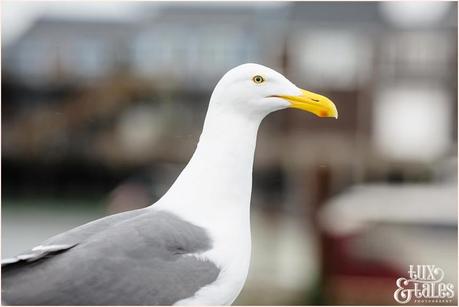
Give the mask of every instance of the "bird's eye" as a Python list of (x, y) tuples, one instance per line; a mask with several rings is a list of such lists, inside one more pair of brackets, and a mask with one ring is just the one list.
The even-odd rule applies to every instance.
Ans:
[(259, 75), (257, 75), (252, 78), (252, 79), (254, 83), (259, 84), (265, 81), (263, 77)]

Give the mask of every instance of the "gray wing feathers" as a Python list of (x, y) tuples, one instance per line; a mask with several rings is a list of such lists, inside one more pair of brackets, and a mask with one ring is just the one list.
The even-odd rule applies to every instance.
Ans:
[(177, 301), (191, 296), (202, 287), (216, 280), (220, 270), (212, 263), (186, 254), (203, 252), (211, 247), (211, 243), (204, 229), (186, 222), (171, 214), (142, 209), (127, 218), (116, 218), (110, 222), (102, 220), (98, 226), (97, 221), (80, 227), (51, 240), (53, 244), (62, 243), (67, 235), (74, 246), (70, 249), (20, 265), (8, 265), (2, 268), (2, 278), (3, 298), (7, 303), (15, 305), (170, 305)]
[(119, 222), (124, 221), (144, 213), (141, 208), (139, 209), (120, 213), (108, 216), (88, 223), (75, 228), (52, 237), (43, 242), (42, 244), (15, 257), (2, 260), (2, 267), (24, 261), (27, 262), (35, 261), (43, 257), (56, 253), (64, 251), (75, 246), (92, 235), (101, 231), (105, 228), (112, 226)]
[(22, 262), (32, 262), (42, 258), (51, 256), (51, 255), (63, 252), (77, 245), (75, 244), (71, 245), (67, 244), (62, 244), (60, 245), (42, 246), (38, 246), (27, 252), (16, 256), (15, 257), (2, 260), (1, 266), (4, 267), (10, 265), (18, 265)]

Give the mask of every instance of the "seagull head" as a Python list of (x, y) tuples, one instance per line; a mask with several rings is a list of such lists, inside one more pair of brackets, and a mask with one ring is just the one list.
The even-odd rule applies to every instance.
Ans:
[(272, 112), (287, 108), (294, 108), (309, 112), (321, 117), (331, 117), (338, 118), (338, 113), (336, 107), (331, 100), (321, 95), (304, 90), (296, 86), (281, 74), (267, 67), (258, 64), (248, 63), (236, 67), (227, 72), (217, 84), (212, 95), (211, 104), (228, 112), (234, 112), (250, 116), (259, 116), (263, 117)]

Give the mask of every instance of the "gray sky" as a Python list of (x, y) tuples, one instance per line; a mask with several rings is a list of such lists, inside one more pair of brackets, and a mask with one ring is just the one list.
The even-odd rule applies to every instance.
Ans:
[(128, 19), (134, 17), (136, 13), (137, 5), (132, 3), (126, 2), (96, 1), (93, 2), (85, 1), (72, 2), (68, 1), (61, 1), (57, 2), (51, 1), (15, 1), (7, 0), (2, 3), (1, 8), (2, 42), (7, 44), (19, 36), (38, 18), (42, 16), (76, 17), (95, 19)]
[[(11, 0), (3, 0), (1, 7), (2, 43), (8, 44), (19, 36), (38, 18), (42, 16), (55, 16), (71, 18), (104, 19), (108, 19), (127, 20), (133, 18), (138, 18), (139, 14), (145, 13), (145, 5), (148, 5), (149, 9), (160, 4), (152, 2), (144, 2), (122, 1), (33, 1)], [(240, 5), (247, 5), (252, 6), (256, 5), (267, 6), (285, 5), (287, 3), (277, 2), (262, 2), (258, 3), (250, 2), (236, 2)], [(193, 5), (209, 5), (207, 4), (195, 4)], [(218, 5), (225, 5), (222, 2)]]
[[(1, 7), (2, 43), (7, 44), (12, 41), (20, 35), (38, 18), (42, 16), (55, 16), (73, 18), (104, 19), (113, 19), (124, 20), (138, 17), (138, 15), (146, 12), (144, 7), (147, 2), (115, 1), (33, 1), (11, 0), (3, 0)], [(408, 1), (404, 2), (381, 2), (382, 14), (392, 23), (403, 28), (423, 24), (423, 25), (434, 23), (440, 19), (450, 7), (450, 3), (433, 1), (415, 2)], [(236, 2), (240, 5), (260, 5), (264, 6), (285, 5), (287, 2), (244, 2), (246, 3)], [(151, 2), (147, 4), (151, 8), (158, 3)]]

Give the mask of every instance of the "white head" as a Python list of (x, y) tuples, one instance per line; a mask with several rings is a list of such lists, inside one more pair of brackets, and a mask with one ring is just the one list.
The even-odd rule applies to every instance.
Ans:
[(321, 117), (333, 117), (337, 118), (338, 114), (335, 105), (326, 97), (303, 90), (296, 86), (281, 74), (267, 67), (257, 64), (248, 63), (236, 67), (227, 72), (221, 79), (216, 86), (212, 94), (210, 105), (211, 108), (217, 108), (226, 112), (235, 112), (241, 115), (245, 116), (262, 118), (271, 112), (287, 108), (296, 108), (310, 112)]

